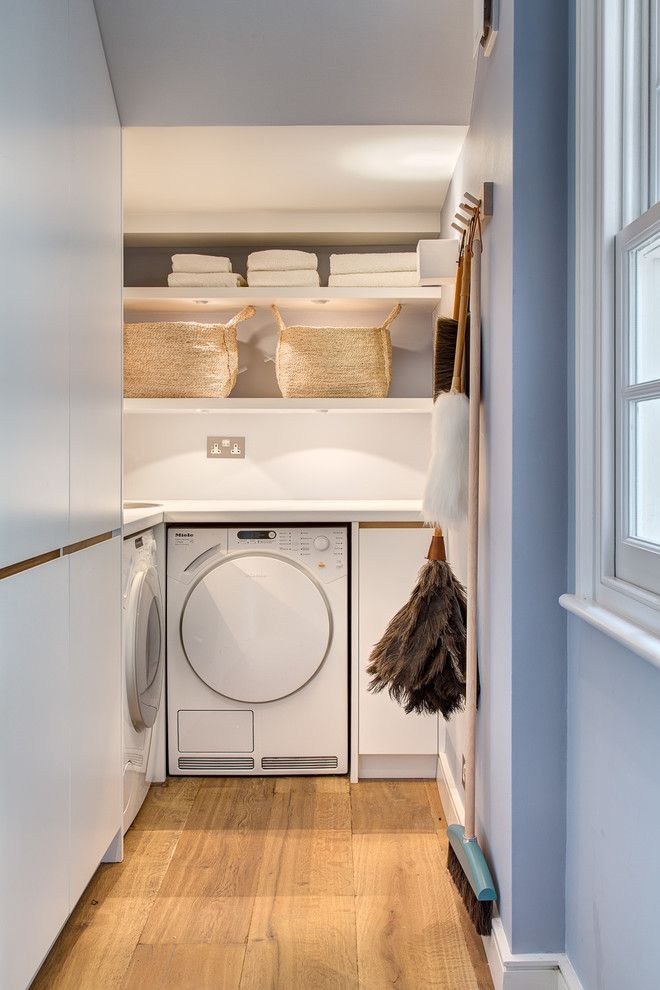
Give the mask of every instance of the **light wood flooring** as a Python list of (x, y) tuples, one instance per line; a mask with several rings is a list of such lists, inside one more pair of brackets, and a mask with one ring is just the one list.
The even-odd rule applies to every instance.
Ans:
[(480, 939), (476, 936), (445, 869), (446, 853), (445, 821), (434, 781), (365, 781), (351, 786), (345, 777), (306, 778), (170, 778), (165, 785), (154, 787), (126, 838), (124, 863), (100, 866), (34, 982), (33, 990), (320, 990), (368, 990), (442, 988), (449, 990), (485, 990), (492, 987)]

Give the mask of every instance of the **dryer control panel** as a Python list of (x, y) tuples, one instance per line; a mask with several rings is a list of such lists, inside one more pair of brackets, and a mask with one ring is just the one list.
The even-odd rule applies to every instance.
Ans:
[(249, 550), (260, 550), (295, 559), (312, 571), (320, 582), (328, 582), (346, 574), (348, 559), (348, 543), (347, 526), (322, 527), (270, 528), (244, 527), (228, 530), (228, 553), (232, 553)]

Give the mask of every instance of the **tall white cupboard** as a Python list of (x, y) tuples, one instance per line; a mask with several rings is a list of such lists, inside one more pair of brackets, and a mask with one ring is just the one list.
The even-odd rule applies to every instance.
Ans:
[(0, 982), (2, 990), (26, 990), (72, 908), (121, 826), (121, 166), (121, 133), (92, 0), (23, 0), (3, 5), (0, 38), (0, 170), (2, 178), (2, 223), (0, 227), (0, 276), (4, 289), (0, 396), (2, 481), (0, 498), (0, 740), (4, 757), (0, 774)]

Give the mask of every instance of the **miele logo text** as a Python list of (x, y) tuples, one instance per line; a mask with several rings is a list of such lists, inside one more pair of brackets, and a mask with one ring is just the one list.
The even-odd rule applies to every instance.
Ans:
[(254, 572), (246, 572), (246, 576), (248, 576), (252, 578), (261, 578), (265, 579), (268, 575), (264, 573)]
[(174, 534), (178, 537), (193, 537), (194, 535), (193, 533), (187, 532), (182, 532), (178, 531)]

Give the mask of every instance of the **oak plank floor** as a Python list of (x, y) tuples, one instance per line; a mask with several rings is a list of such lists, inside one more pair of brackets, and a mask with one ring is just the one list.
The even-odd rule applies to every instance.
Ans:
[(312, 778), (169, 778), (165, 785), (153, 787), (127, 837), (124, 863), (100, 866), (33, 983), (33, 990), (324, 990), (493, 990), (485, 955), (445, 869), (447, 845), (442, 807), (434, 781), (364, 781), (352, 786), (345, 777)]

